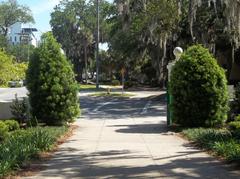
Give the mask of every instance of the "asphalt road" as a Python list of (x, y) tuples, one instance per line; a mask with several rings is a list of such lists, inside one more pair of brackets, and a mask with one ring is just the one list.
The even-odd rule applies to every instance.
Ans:
[(11, 100), (15, 99), (15, 95), (16, 93), (19, 98), (24, 97), (28, 96), (27, 95), (27, 91), (28, 92), (26, 88), (24, 87), (20, 87), (22, 88), (0, 88), (0, 101), (13, 101)]

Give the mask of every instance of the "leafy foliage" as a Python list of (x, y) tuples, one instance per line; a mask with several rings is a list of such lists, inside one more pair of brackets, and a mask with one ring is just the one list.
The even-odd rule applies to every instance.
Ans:
[(10, 119), (9, 120), (5, 120), (4, 122), (6, 126), (7, 124), (8, 130), (9, 131), (14, 131), (20, 129), (20, 125), (19, 124), (16, 120)]
[(12, 54), (10, 55), (14, 56), (14, 61), (19, 62), (17, 63), (28, 62), (33, 53), (35, 47), (32, 45), (20, 44), (10, 45), (10, 43), (6, 49), (7, 53)]
[(33, 57), (30, 61), (29, 66), (27, 73), (27, 87), (29, 91), (29, 98), (32, 109), (32, 116), (51, 125), (59, 125), (63, 124), (67, 122), (72, 122), (75, 117), (79, 114), (79, 103), (77, 95), (78, 89), (72, 69), (72, 67), (67, 60), (64, 55), (61, 54), (60, 49), (60, 45), (56, 41), (51, 33), (47, 33), (42, 36), (43, 43), (35, 51)]
[(34, 22), (34, 20), (31, 14), (31, 13), (30, 9), (26, 6), (20, 5), (14, 0), (8, 0), (6, 1), (1, 1), (0, 6), (0, 25), (1, 31), (4, 36), (7, 36), (8, 31), (10, 26), (17, 22), (24, 22), (22, 23), (30, 22)]
[[(54, 8), (54, 12), (51, 14), (51, 18), (50, 25), (51, 23), (53, 33), (59, 43), (61, 43), (62, 47), (66, 53), (67, 57), (71, 60), (74, 65), (77, 76), (76, 76), (78, 81), (82, 81), (82, 76), (83, 70), (85, 67), (85, 76), (87, 76), (86, 73), (87, 73), (90, 60), (94, 58), (94, 48), (95, 43), (94, 40), (94, 36), (96, 29), (96, 16), (93, 14), (96, 14), (96, 1), (92, 0), (88, 1), (82, 0), (66, 0), (61, 2)], [(105, 42), (107, 38), (108, 32), (109, 27), (107, 23), (107, 19), (110, 15), (112, 5), (105, 0), (100, 3), (101, 14), (100, 15), (100, 35), (101, 33), (100, 41)]]
[(12, 66), (12, 58), (4, 52), (2, 51), (0, 51), (0, 86), (7, 86), (8, 80), (9, 82), (12, 78), (13, 71)]
[(113, 80), (112, 83), (113, 86), (117, 86), (121, 85), (120, 81), (118, 80)]
[[(110, 42), (112, 49), (111, 53), (115, 54), (116, 62), (120, 67), (124, 66), (127, 70), (129, 76), (136, 76), (135, 69), (137, 68), (141, 69), (145, 65), (150, 62), (151, 66), (155, 69), (155, 73), (154, 77), (159, 85), (160, 82), (163, 86), (164, 79), (166, 78), (166, 73), (167, 53), (167, 43), (176, 27), (179, 18), (178, 14), (177, 5), (175, 0), (151, 0), (147, 1), (143, 0), (136, 1), (132, 0), (128, 1), (124, 0), (122, 1), (116, 1), (116, 2), (120, 9), (116, 16), (117, 17), (113, 16), (112, 21), (114, 22), (112, 27), (111, 36)], [(148, 73), (144, 69), (141, 73)], [(149, 79), (150, 82), (153, 79)], [(133, 72), (132, 74), (129, 72)], [(138, 79), (137, 77), (134, 78)]]
[(8, 173), (22, 165), (25, 161), (29, 160), (34, 157), (40, 152), (50, 150), (53, 146), (57, 139), (67, 131), (67, 127), (46, 127), (42, 128), (38, 127), (39, 128), (30, 128), (26, 130), (18, 130), (11, 133), (11, 137), (10, 135), (5, 141), (1, 143), (0, 148), (0, 159), (1, 163), (0, 168), (0, 177), (2, 177), (8, 174)]
[(222, 123), (226, 120), (227, 116), (228, 106), (228, 102), (227, 83), (224, 71), (218, 65), (216, 61), (206, 48), (204, 48), (200, 45), (190, 47), (182, 56), (181, 59), (177, 62), (172, 71), (171, 76), (171, 93), (173, 97), (173, 105), (172, 103), (173, 117), (174, 121), (184, 126), (192, 127), (209, 126), (214, 126)]
[(8, 135), (8, 126), (2, 121), (0, 121), (0, 141), (4, 140)]
[(192, 141), (196, 142), (199, 146), (207, 149), (213, 151), (216, 155), (221, 156), (228, 160), (229, 161), (239, 161), (240, 157), (240, 145), (237, 139), (234, 138), (228, 130), (224, 129), (214, 129), (197, 128), (193, 129), (188, 129), (183, 131), (183, 133), (186, 137)]
[(18, 99), (17, 94), (16, 94), (12, 104), (10, 107), (11, 108), (11, 112), (16, 120), (20, 123), (26, 122), (28, 116), (27, 111), (27, 109), (28, 111), (27, 106), (28, 108), (26, 98), (24, 98), (21, 100)]
[(11, 56), (5, 53), (7, 52), (1, 51), (0, 52), (0, 86), (7, 86), (9, 81), (14, 80), (20, 80), (25, 78), (25, 73), (27, 68), (27, 64), (23, 63), (15, 63), (12, 56)]

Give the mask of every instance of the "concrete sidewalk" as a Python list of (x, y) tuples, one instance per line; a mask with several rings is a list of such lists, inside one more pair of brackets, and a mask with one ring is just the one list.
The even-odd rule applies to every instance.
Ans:
[[(69, 141), (63, 144), (50, 161), (45, 164), (46, 169), (35, 176), (26, 178), (42, 179), (93, 178), (140, 178), (144, 179), (153, 178), (170, 178), (175, 179), (196, 178), (223, 179), (240, 178), (239, 172), (233, 171), (222, 163), (205, 153), (193, 147), (186, 141), (180, 138), (173, 133), (167, 131), (165, 113), (159, 112), (167, 109), (164, 103), (152, 102), (145, 115), (139, 115), (147, 101), (140, 100), (136, 101), (131, 100), (112, 104), (98, 112), (89, 109), (93, 109), (97, 106), (83, 104), (83, 108), (89, 107), (88, 112), (80, 119), (76, 123), (79, 127)], [(115, 114), (118, 109), (129, 111), (130, 116), (120, 113), (112, 117), (108, 114)], [(132, 114), (128, 106), (129, 103), (135, 109)], [(90, 98), (82, 99), (82, 103), (86, 100), (90, 101)], [(155, 108), (161, 109), (155, 114)]]

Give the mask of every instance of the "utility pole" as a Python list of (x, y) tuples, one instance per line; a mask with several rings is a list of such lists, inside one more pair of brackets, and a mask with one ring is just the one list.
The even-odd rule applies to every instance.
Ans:
[(99, 0), (96, 0), (97, 4), (95, 5), (97, 5), (96, 9), (97, 13), (97, 26), (96, 41), (96, 88), (99, 89)]

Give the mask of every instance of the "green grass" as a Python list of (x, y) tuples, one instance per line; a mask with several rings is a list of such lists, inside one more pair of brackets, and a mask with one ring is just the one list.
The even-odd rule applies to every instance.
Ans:
[(30, 128), (25, 130), (18, 130), (10, 133), (9, 137), (4, 140), (0, 145), (0, 178), (9, 174), (13, 171), (19, 168), (26, 162), (32, 159), (37, 157), (40, 152), (48, 151), (52, 149), (55, 143), (60, 136), (67, 132), (68, 127), (38, 127), (34, 128)]
[(240, 141), (231, 134), (231, 132), (226, 129), (215, 129), (207, 128), (209, 129), (203, 128), (196, 128), (194, 129), (187, 129), (182, 132), (188, 139), (196, 143), (198, 146), (211, 151), (212, 152), (216, 155), (224, 158), (228, 161), (234, 161), (240, 164)]
[(105, 90), (101, 88), (100, 89), (96, 89), (96, 85), (90, 84), (79, 84), (79, 90), (82, 91), (101, 91)]
[(134, 96), (134, 94), (124, 93), (123, 94), (120, 92), (112, 92), (109, 94), (106, 92), (102, 92), (98, 93), (95, 93), (90, 95), (90, 96), (97, 97), (130, 97)]

